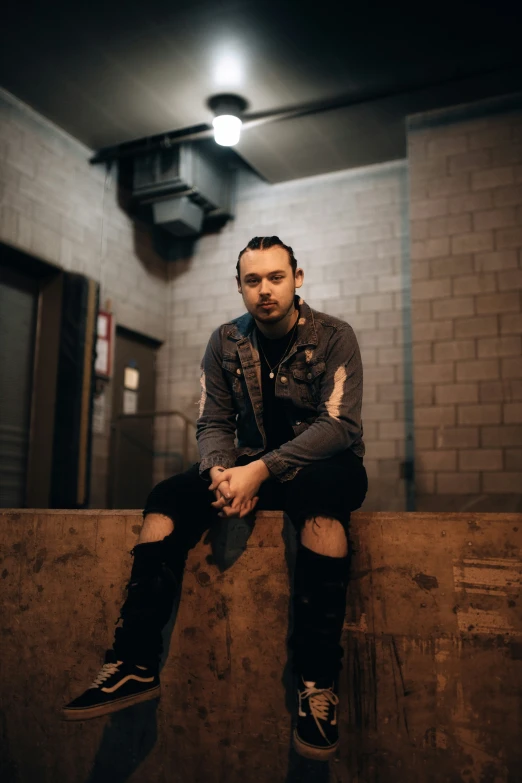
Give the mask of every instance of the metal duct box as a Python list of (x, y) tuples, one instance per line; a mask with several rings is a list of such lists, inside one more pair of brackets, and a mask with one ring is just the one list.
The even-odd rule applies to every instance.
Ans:
[(201, 207), (205, 214), (217, 212), (232, 217), (232, 196), (230, 160), (230, 151), (214, 150), (215, 144), (206, 144), (201, 142), (197, 144), (191, 143), (183, 143), (170, 149), (153, 151), (148, 154), (139, 156), (134, 161), (133, 186), (133, 199), (140, 204), (153, 204), (166, 198), (187, 196), (194, 203)]
[(202, 208), (192, 202), (186, 197), (180, 197), (153, 203), (153, 213), (154, 223), (160, 226), (176, 236), (181, 237), (194, 236), (200, 234), (203, 218), (203, 212)]

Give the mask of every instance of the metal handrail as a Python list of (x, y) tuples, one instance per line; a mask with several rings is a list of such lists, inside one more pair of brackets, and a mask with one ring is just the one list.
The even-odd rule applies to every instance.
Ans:
[(112, 424), (116, 423), (120, 420), (134, 418), (151, 418), (158, 416), (176, 415), (182, 418), (187, 423), (196, 426), (196, 422), (182, 412), (177, 410), (172, 410), (168, 411), (143, 411), (138, 413), (128, 414), (123, 413), (118, 415), (113, 421)]
[(111, 507), (114, 507), (114, 503), (116, 495), (118, 455), (119, 451), (121, 430), (119, 426), (122, 422), (131, 419), (143, 419), (148, 418), (153, 419), (157, 417), (172, 416), (176, 416), (182, 419), (185, 425), (183, 433), (182, 451), (183, 469), (186, 469), (188, 465), (188, 454), (189, 442), (188, 438), (189, 426), (196, 427), (196, 422), (181, 411), (175, 410), (168, 410), (166, 411), (142, 411), (138, 413), (128, 414), (121, 413), (113, 419), (111, 423), (111, 432), (114, 431), (115, 435), (114, 441), (112, 467)]

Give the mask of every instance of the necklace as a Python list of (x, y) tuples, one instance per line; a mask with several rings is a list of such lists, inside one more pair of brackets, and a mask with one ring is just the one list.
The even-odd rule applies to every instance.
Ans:
[(258, 340), (259, 346), (266, 363), (269, 369), (269, 376), (272, 380), (275, 376), (274, 370), (276, 370), (286, 357), (289, 351), (293, 341), (293, 337), (297, 327), (299, 316), (298, 316), (292, 330), (291, 336), (284, 354), (280, 360), (272, 367), (270, 365), (268, 361), (265, 353), (261, 344), (261, 339)]

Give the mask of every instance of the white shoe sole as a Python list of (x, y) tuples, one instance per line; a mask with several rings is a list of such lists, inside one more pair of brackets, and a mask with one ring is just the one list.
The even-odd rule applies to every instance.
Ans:
[(294, 747), (297, 753), (302, 756), (309, 759), (324, 761), (328, 760), (334, 756), (339, 746), (338, 740), (333, 746), (326, 748), (321, 748), (304, 743), (297, 734), (297, 729), (294, 729), (293, 738)]

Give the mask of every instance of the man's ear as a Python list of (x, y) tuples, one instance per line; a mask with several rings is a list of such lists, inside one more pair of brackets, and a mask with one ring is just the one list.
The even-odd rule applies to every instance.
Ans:
[(295, 276), (295, 288), (299, 288), (303, 285), (304, 279), (304, 271), (300, 268), (299, 267), (296, 271)]
[(236, 282), (238, 290), (238, 292), (242, 294), (242, 289), (240, 284), (240, 280), (238, 276), (236, 274)]

